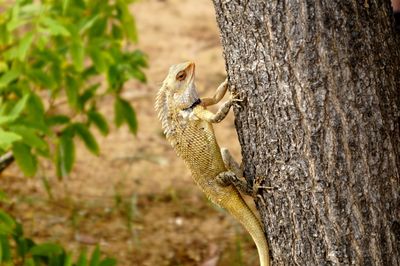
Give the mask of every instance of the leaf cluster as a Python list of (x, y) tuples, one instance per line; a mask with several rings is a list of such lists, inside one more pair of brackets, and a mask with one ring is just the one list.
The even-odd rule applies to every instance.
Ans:
[(0, 210), (0, 265), (9, 266), (15, 265), (34, 266), (48, 265), (51, 266), (113, 266), (117, 264), (116, 259), (108, 257), (102, 258), (99, 247), (97, 246), (89, 258), (86, 250), (82, 251), (76, 260), (74, 262), (73, 254), (65, 250), (61, 245), (53, 243), (45, 243), (37, 244), (31, 239), (25, 237), (22, 226), (4, 211)]
[(114, 121), (117, 127), (126, 124), (134, 135), (137, 130), (136, 114), (130, 103), (120, 96), (126, 82), (132, 78), (142, 82), (146, 81), (143, 69), (147, 64), (145, 54), (131, 46), (138, 40), (134, 18), (127, 7), (132, 0), (96, 1), (84, 0), (38, 1), (28, 0), (0, 1), (1, 10), (0, 17), (0, 155), (11, 151), (18, 165), (27, 177), (36, 174), (39, 157), (48, 158), (55, 163), (58, 176), (65, 176), (71, 172), (75, 159), (75, 149), (74, 140), (79, 137), (88, 149), (95, 155), (99, 155), (99, 146), (92, 132), (95, 126), (104, 136), (109, 133), (109, 119), (99, 111), (98, 106), (104, 98), (114, 100)]

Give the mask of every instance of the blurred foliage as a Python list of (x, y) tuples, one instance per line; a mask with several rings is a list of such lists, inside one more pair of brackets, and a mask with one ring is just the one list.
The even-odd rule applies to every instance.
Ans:
[(133, 79), (145, 82), (145, 76), (142, 70), (146, 65), (146, 58), (141, 51), (130, 49), (130, 44), (137, 42), (137, 34), (134, 19), (127, 7), (132, 0), (97, 1), (83, 0), (38, 1), (28, 0), (0, 0), (0, 156), (11, 151), (18, 165), (25, 175), (32, 176), (36, 174), (39, 157), (47, 158), (55, 162), (58, 177), (67, 176), (72, 170), (75, 159), (75, 151), (74, 138), (80, 138), (88, 149), (95, 155), (99, 155), (99, 146), (91, 131), (94, 126), (104, 135), (109, 134), (109, 125), (106, 118), (97, 108), (98, 101), (106, 95), (114, 98), (114, 120), (117, 127), (125, 123), (134, 135), (137, 130), (137, 122), (134, 110), (130, 104), (120, 96), (124, 85), (128, 80)]
[(20, 223), (17, 222), (5, 212), (0, 210), (0, 265), (7, 266), (17, 265), (32, 266), (48, 265), (55, 266), (113, 266), (117, 264), (116, 260), (110, 257), (102, 258), (98, 245), (92, 253), (89, 259), (86, 251), (82, 251), (74, 263), (73, 261), (73, 255), (58, 244), (52, 243), (47, 243), (37, 244), (32, 240), (24, 236), (23, 229)]

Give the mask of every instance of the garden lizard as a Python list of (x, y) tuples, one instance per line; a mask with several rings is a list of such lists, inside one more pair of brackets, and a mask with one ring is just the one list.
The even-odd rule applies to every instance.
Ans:
[(192, 61), (172, 66), (157, 95), (155, 107), (162, 125), (166, 137), (176, 152), (183, 160), (192, 173), (193, 179), (211, 201), (225, 209), (232, 215), (245, 227), (252, 237), (257, 247), (261, 266), (269, 266), (270, 262), (268, 245), (261, 225), (257, 218), (245, 202), (237, 189), (248, 193), (252, 190), (242, 179), (242, 171), (239, 165), (235, 162), (227, 149), (220, 149), (215, 137), (212, 124), (217, 123), (224, 119), (233, 103), (240, 100), (232, 96), (215, 114), (206, 109), (206, 107), (217, 103), (222, 99), (228, 88), (228, 81), (223, 82), (218, 88), (214, 97), (200, 99), (195, 86), (195, 65)]

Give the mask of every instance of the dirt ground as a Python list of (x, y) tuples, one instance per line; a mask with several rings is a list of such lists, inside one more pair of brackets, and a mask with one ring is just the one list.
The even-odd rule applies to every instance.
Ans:
[[(101, 154), (98, 158), (92, 155), (77, 141), (77, 158), (73, 173), (62, 181), (57, 180), (49, 164), (44, 161), (38, 175), (34, 178), (24, 178), (13, 165), (0, 179), (0, 188), (6, 192), (11, 200), (2, 206), (12, 213), (24, 226), (26, 234), (38, 242), (49, 241), (58, 242), (76, 252), (87, 246), (90, 250), (98, 243), (103, 252), (116, 258), (120, 265), (199, 265), (203, 266), (246, 265), (258, 265), (258, 256), (251, 238), (237, 222), (223, 211), (211, 204), (194, 184), (188, 171), (177, 157), (164, 138), (153, 107), (154, 97), (171, 64), (191, 60), (196, 62), (196, 80), (201, 95), (211, 95), (213, 91), (225, 77), (224, 62), (213, 8), (211, 0), (142, 0), (132, 5), (132, 11), (136, 19), (139, 32), (139, 48), (149, 56), (149, 67), (146, 72), (148, 80), (147, 85), (131, 81), (126, 88), (123, 96), (133, 104), (138, 115), (139, 131), (136, 137), (131, 136), (126, 126), (118, 130), (114, 128), (109, 136), (105, 138), (95, 132), (101, 147)], [(215, 128), (221, 146), (229, 147), (236, 159), (240, 160), (240, 151), (233, 123), (233, 115)], [(101, 111), (113, 122), (112, 101), (110, 97), (102, 102)], [(44, 184), (46, 180), (51, 186), (47, 191)]]

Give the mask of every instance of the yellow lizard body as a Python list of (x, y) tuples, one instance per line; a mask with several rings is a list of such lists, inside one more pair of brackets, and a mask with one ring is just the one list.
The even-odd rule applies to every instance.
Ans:
[(249, 232), (256, 244), (260, 259), (260, 266), (269, 266), (269, 255), (268, 246), (261, 225), (256, 217), (244, 201), (236, 187), (231, 183), (224, 182), (222, 177), (226, 174), (233, 174), (234, 170), (228, 168), (215, 137), (212, 124), (221, 121), (226, 115), (235, 99), (231, 99), (223, 105), (219, 111), (215, 114), (209, 111), (204, 107), (217, 103), (223, 96), (227, 88), (226, 82), (220, 86), (214, 98), (199, 99), (194, 82), (195, 68), (194, 63), (189, 62), (172, 66), (157, 95), (156, 106), (166, 137), (177, 153), (184, 161), (191, 172), (194, 180), (212, 202), (224, 208), (240, 222)]

